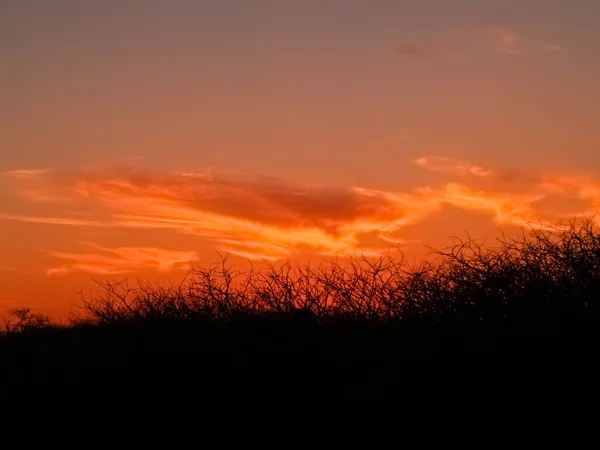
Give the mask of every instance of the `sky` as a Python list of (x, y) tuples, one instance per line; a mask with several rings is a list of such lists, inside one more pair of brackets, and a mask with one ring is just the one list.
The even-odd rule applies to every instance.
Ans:
[(96, 279), (123, 278), (177, 279), (193, 264), (217, 262), (219, 253), (250, 261), (314, 260), (353, 252), (375, 257), (392, 246), (416, 258), (427, 258), (427, 247), (448, 246), (453, 235), (485, 238), (589, 215), (600, 210), (600, 3), (593, 0), (214, 0), (1, 0), (0, 13), (0, 312), (23, 305), (61, 316)]

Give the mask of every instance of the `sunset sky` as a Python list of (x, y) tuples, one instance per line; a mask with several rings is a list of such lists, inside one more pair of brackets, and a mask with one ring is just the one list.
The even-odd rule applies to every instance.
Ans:
[(191, 265), (218, 261), (218, 251), (253, 260), (319, 259), (359, 251), (373, 257), (392, 245), (417, 258), (424, 258), (428, 246), (447, 246), (452, 235), (485, 238), (518, 231), (526, 222), (553, 223), (600, 211), (600, 2), (590, 0), (16, 0), (0, 2), (0, 314), (19, 305), (62, 315), (79, 297), (76, 291), (93, 285), (92, 278), (177, 278)]

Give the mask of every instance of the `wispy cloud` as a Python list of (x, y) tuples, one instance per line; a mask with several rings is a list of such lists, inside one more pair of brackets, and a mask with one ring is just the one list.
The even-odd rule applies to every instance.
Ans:
[(547, 52), (560, 52), (564, 49), (559, 43), (547, 44), (540, 47), (539, 44), (535, 44), (535, 39), (526, 37), (517, 31), (505, 26), (491, 25), (481, 26), (463, 26), (447, 30), (442, 34), (425, 37), (406, 36), (398, 41), (395, 46), (397, 53), (409, 59), (416, 60), (453, 60), (478, 57), (487, 54), (502, 54), (515, 57), (531, 54), (543, 50)]
[(409, 59), (416, 60), (432, 60), (451, 56), (451, 50), (446, 48), (438, 41), (434, 39), (412, 38), (405, 38), (396, 44), (396, 49), (397, 53)]
[(560, 44), (553, 43), (551, 44), (545, 44), (544, 46), (544, 50), (547, 52), (555, 53), (559, 52), (563, 52), (565, 50), (564, 46)]
[(48, 270), (47, 275), (62, 275), (74, 272), (85, 272), (100, 275), (115, 275), (131, 273), (150, 268), (162, 271), (170, 271), (175, 269), (188, 268), (193, 263), (200, 259), (197, 252), (168, 250), (160, 248), (132, 247), (124, 247), (108, 248), (94, 244), (86, 244), (84, 251), (77, 253), (69, 253), (47, 250), (46, 252), (56, 258), (69, 261), (65, 264)]
[(24, 178), (22, 177), (33, 177), (50, 173), (52, 171), (49, 169), (21, 169), (17, 170), (13, 170), (2, 172), (0, 174), (4, 176)]
[(489, 38), (493, 47), (498, 53), (502, 53), (519, 56), (524, 54), (523, 45), (523, 39), (520, 34), (512, 30), (493, 25), (487, 27), (486, 31), (489, 33)]
[(110, 224), (102, 221), (98, 221), (66, 217), (55, 217), (33, 216), (5, 213), (0, 213), (0, 220), (4, 220), (28, 223), (48, 224), (57, 225), (65, 225), (83, 227), (94, 227), (101, 226), (99, 227), (110, 226)]
[(443, 198), (446, 203), (453, 206), (467, 210), (484, 211), (491, 213), (494, 221), (499, 224), (522, 226), (535, 219), (535, 212), (534, 203), (546, 196), (542, 193), (517, 194), (503, 193), (499, 193), (479, 190), (458, 184), (448, 184), (443, 193)]
[(497, 173), (489, 169), (463, 161), (437, 156), (425, 156), (412, 161), (417, 165), (425, 169), (436, 172), (443, 172), (458, 175), (469, 175), (477, 177), (493, 177), (498, 175)]
[[(303, 253), (327, 255), (388, 247), (392, 244), (404, 246), (415, 245), (403, 233), (407, 226), (426, 222), (429, 217), (447, 205), (487, 215), (495, 224), (516, 226), (545, 217), (538, 206), (540, 201), (560, 195), (583, 202), (574, 213), (581, 214), (600, 208), (600, 184), (591, 179), (579, 176), (511, 176), (473, 163), (440, 156), (425, 156), (414, 161), (421, 168), (439, 173), (445, 181), (435, 187), (420, 187), (404, 192), (396, 192), (356, 187), (331, 187), (299, 185), (266, 178), (227, 178), (199, 173), (153, 173), (119, 169), (77, 174), (67, 177), (48, 176), (46, 180), (59, 195), (70, 198), (69, 209), (81, 206), (76, 216), (55, 214), (51, 216), (5, 212), (0, 213), (0, 220), (82, 227), (119, 227), (169, 230), (205, 238), (221, 250), (250, 258), (278, 259), (290, 258)], [(100, 249), (101, 253), (112, 252), (110, 268), (97, 264), (98, 248), (87, 247), (87, 251), (80, 255), (55, 252), (54, 256), (73, 258), (75, 263), (61, 267), (60, 271), (79, 270), (113, 271), (133, 270), (141, 265), (167, 267), (158, 256), (151, 258), (139, 248)], [(132, 266), (116, 264), (123, 254), (133, 261)], [(172, 260), (193, 259), (191, 254), (181, 258), (176, 253)], [(37, 201), (30, 196), (31, 210)], [(101, 261), (106, 261), (107, 255), (103, 254)], [(515, 192), (514, 183), (520, 184)]]

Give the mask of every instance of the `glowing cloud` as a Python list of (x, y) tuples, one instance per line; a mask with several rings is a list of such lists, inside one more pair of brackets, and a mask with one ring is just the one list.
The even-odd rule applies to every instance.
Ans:
[(19, 170), (14, 170), (2, 172), (1, 175), (5, 176), (14, 177), (33, 177), (46, 174), (52, 171), (48, 169), (21, 169)]
[(478, 177), (490, 177), (498, 175), (494, 171), (463, 161), (455, 160), (450, 158), (434, 156), (427, 156), (416, 159), (412, 162), (425, 169), (437, 172), (443, 172), (461, 175), (470, 175)]
[(180, 268), (187, 268), (194, 262), (199, 261), (199, 256), (196, 252), (167, 250), (159, 248), (127, 247), (107, 248), (94, 244), (86, 244), (86, 251), (79, 253), (67, 253), (52, 251), (46, 252), (56, 258), (69, 261), (69, 263), (46, 271), (48, 275), (62, 275), (74, 272), (86, 272), (99, 275), (114, 275), (131, 273), (140, 270), (151, 268), (163, 271), (169, 271)]
[[(487, 215), (495, 224), (517, 226), (533, 222), (543, 223), (557, 216), (542, 215), (538, 202), (559, 195), (585, 203), (585, 209), (573, 210), (574, 217), (600, 208), (600, 184), (589, 178), (573, 175), (507, 177), (501, 173), (467, 162), (439, 156), (425, 156), (414, 161), (419, 167), (446, 175), (463, 177), (463, 183), (450, 182), (434, 187), (420, 187), (407, 192), (393, 192), (355, 187), (336, 188), (298, 185), (268, 178), (222, 178), (208, 172), (152, 173), (118, 169), (64, 176), (38, 176), (34, 182), (23, 178), (20, 192), (27, 191), (29, 202), (41, 204), (55, 199), (58, 209), (60, 198), (67, 198), (69, 210), (78, 212), (72, 214), (36, 215), (19, 212), (0, 212), (0, 220), (103, 229), (110, 227), (169, 230), (203, 238), (213, 243), (217, 249), (253, 259), (287, 259), (302, 254), (332, 255), (359, 251), (374, 254), (392, 244), (406, 248), (417, 243), (402, 234), (405, 227), (421, 223), (446, 205)], [(53, 256), (74, 261), (49, 272), (54, 274), (80, 270), (97, 273), (125, 273), (144, 267), (166, 269), (196, 258), (197, 254), (139, 247), (111, 249), (88, 245), (82, 254), (50, 252)], [(35, 193), (52, 192), (53, 196), (41, 198)], [(469, 180), (476, 181), (480, 186), (469, 185)], [(520, 184), (516, 193), (514, 183)]]
[(65, 225), (86, 227), (101, 226), (110, 226), (109, 224), (102, 222), (83, 219), (64, 217), (50, 217), (30, 216), (4, 213), (0, 213), (0, 219), (3, 220), (15, 221), (27, 223), (52, 224), (53, 225)]

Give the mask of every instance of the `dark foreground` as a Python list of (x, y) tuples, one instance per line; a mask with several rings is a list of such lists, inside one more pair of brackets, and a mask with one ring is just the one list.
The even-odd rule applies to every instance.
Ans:
[(480, 386), (488, 393), (514, 384), (526, 389), (543, 387), (554, 395), (561, 387), (571, 392), (597, 385), (600, 350), (600, 234), (590, 220), (581, 225), (545, 232), (534, 230), (521, 240), (502, 241), (497, 249), (483, 250), (474, 242), (460, 242), (447, 252), (440, 252), (438, 262), (409, 267), (389, 256), (376, 261), (357, 258), (311, 268), (286, 264), (263, 271), (240, 272), (225, 264), (193, 271), (185, 284), (167, 287), (144, 284), (130, 289), (126, 282), (105, 283), (103, 294), (83, 302), (85, 314), (64, 327), (53, 325), (45, 318), (21, 309), (0, 337), (0, 380), (3, 385), (65, 384), (92, 387), (114, 384), (130, 386), (152, 385), (155, 389), (188, 386), (202, 388), (206, 394), (226, 392), (326, 392), (378, 394), (419, 392), (415, 386), (459, 392), (458, 385)]
[(532, 373), (543, 374), (528, 382), (539, 385), (550, 380), (575, 375), (580, 383), (594, 374), (598, 360), (600, 337), (596, 323), (553, 324), (559, 328), (540, 326), (536, 330), (502, 326), (441, 325), (413, 329), (389, 325), (351, 322), (335, 324), (292, 323), (288, 320), (279, 318), (271, 321), (255, 320), (238, 324), (181, 323), (164, 321), (98, 326), (79, 326), (62, 329), (54, 328), (12, 334), (0, 337), (0, 379), (4, 385), (68, 385), (97, 386), (115, 384), (138, 385), (151, 384), (156, 388), (183, 385), (232, 391), (294, 392), (303, 389), (324, 391), (373, 393), (390, 389), (407, 389), (406, 382), (422, 382), (425, 377), (436, 379), (436, 386), (454, 379), (477, 382), (502, 378), (504, 383), (516, 382), (523, 385)]

